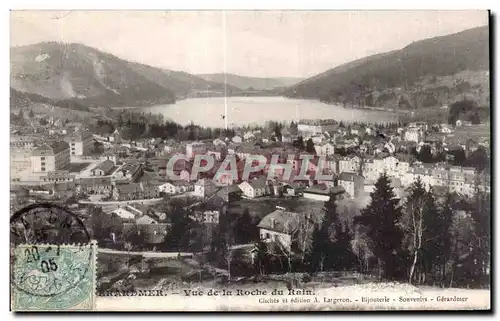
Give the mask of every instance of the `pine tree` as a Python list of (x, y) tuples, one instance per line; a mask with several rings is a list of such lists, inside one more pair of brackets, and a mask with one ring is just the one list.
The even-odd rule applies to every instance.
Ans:
[(306, 146), (306, 151), (309, 153), (314, 154), (315, 152), (314, 143), (310, 137), (307, 141)]
[(310, 268), (311, 272), (324, 271), (325, 267), (325, 262), (327, 258), (329, 243), (327, 229), (325, 222), (326, 220), (325, 218), (320, 225), (316, 224), (313, 232), (312, 241), (312, 247), (310, 257), (308, 261), (310, 262)]
[(170, 231), (166, 238), (164, 243), (164, 247), (181, 252), (183, 250), (187, 249), (189, 242), (190, 235), (193, 221), (189, 217), (184, 209), (179, 205), (175, 205), (172, 212), (171, 219), (171, 226)]
[(489, 276), (490, 263), (491, 229), (490, 222), (491, 216), (491, 204), (490, 195), (477, 191), (474, 207), (471, 213), (473, 224), (472, 254), (471, 261), (473, 265), (469, 267), (477, 284), (489, 284), (489, 280), (485, 279)]
[(298, 148), (300, 150), (304, 150), (304, 141), (302, 136), (299, 136), (297, 140), (293, 142), (294, 147)]
[(321, 271), (329, 269), (341, 270), (352, 267), (354, 256), (350, 249), (351, 237), (349, 231), (345, 228), (340, 220), (337, 210), (336, 197), (332, 195), (324, 204), (324, 216), (320, 224), (315, 226), (312, 238), (312, 248), (310, 261), (312, 271)]
[[(449, 259), (451, 246), (451, 237), (450, 230), (453, 219), (453, 211), (451, 207), (451, 196), (448, 195), (444, 205), (438, 210), (432, 188), (426, 195), (426, 200), (423, 214), (425, 228), (423, 232), (423, 240), (424, 244), (422, 252), (422, 269), (426, 275), (431, 273), (434, 281), (444, 282), (446, 270), (446, 265)], [(440, 274), (440, 278), (436, 277)]]
[(258, 236), (258, 231), (256, 225), (249, 212), (248, 208), (245, 208), (242, 214), (236, 221), (234, 228), (234, 234), (236, 243), (241, 244), (245, 244), (256, 240)]
[(355, 218), (355, 223), (361, 225), (366, 228), (368, 237), (370, 240), (370, 248), (373, 253), (379, 260), (379, 274), (388, 279), (394, 279), (402, 275), (398, 268), (399, 261), (398, 256), (400, 253), (403, 234), (399, 224), (402, 213), (399, 204), (399, 199), (396, 199), (388, 177), (385, 173), (380, 176), (375, 185), (375, 190), (371, 194), (371, 201), (369, 205), (361, 211), (361, 215)]

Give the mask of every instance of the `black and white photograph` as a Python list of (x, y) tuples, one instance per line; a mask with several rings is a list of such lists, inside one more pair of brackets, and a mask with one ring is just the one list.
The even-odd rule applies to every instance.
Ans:
[(488, 10), (228, 10), (96, 11), (12, 10), (10, 16), (10, 307), (12, 311), (402, 311), (491, 310), (492, 248), (492, 185), (491, 14)]

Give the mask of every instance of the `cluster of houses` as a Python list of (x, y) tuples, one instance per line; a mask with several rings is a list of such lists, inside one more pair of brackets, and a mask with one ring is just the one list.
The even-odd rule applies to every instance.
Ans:
[[(327, 201), (331, 195), (347, 199), (366, 199), (374, 189), (376, 181), (384, 171), (391, 180), (396, 196), (403, 197), (408, 186), (419, 178), (427, 188), (443, 189), (467, 197), (473, 197), (477, 189), (490, 192), (490, 175), (477, 173), (473, 168), (454, 166), (442, 163), (426, 164), (417, 162), (409, 155), (410, 148), (420, 149), (425, 145), (431, 146), (431, 152), (452, 147), (455, 143), (447, 143), (447, 137), (455, 130), (447, 125), (438, 125), (431, 128), (425, 123), (413, 123), (403, 128), (393, 128), (382, 131), (373, 126), (357, 125), (341, 126), (334, 121), (299, 122), (296, 133), (282, 132), (281, 141), (266, 136), (259, 130), (250, 130), (240, 133), (231, 138), (219, 138), (209, 141), (193, 141), (185, 143), (157, 138), (131, 142), (123, 140), (118, 129), (106, 136), (97, 136), (85, 131), (75, 131), (58, 140), (38, 140), (34, 137), (23, 138), (15, 135), (11, 141), (11, 167), (20, 172), (24, 170), (37, 177), (42, 188), (31, 188), (30, 193), (67, 196), (72, 193), (84, 197), (97, 194), (105, 195), (103, 200), (120, 204), (112, 212), (124, 220), (126, 229), (139, 224), (151, 244), (157, 244), (165, 237), (169, 224), (163, 214), (139, 204), (146, 200), (160, 200), (165, 195), (189, 195), (206, 201), (202, 209), (195, 208), (193, 219), (218, 224), (222, 203), (241, 198), (255, 199), (263, 197), (302, 197), (317, 201)], [(290, 234), (298, 214), (278, 208), (260, 221), (261, 236), (266, 239), (279, 239), (288, 248), (293, 243)], [(80, 172), (69, 172), (72, 156), (86, 156), (93, 147), (95, 140), (103, 142), (107, 150)], [(253, 155), (262, 155), (269, 161), (261, 171), (252, 173), (247, 180), (241, 180), (246, 160)], [(197, 155), (208, 155), (214, 158), (214, 168), (193, 179), (193, 161)], [(216, 174), (227, 155), (235, 155), (238, 176)], [(300, 136), (313, 141), (315, 154), (306, 153), (292, 144)], [(167, 175), (167, 163), (173, 156), (183, 154), (187, 159), (177, 161), (173, 169), (179, 179), (173, 180)], [(483, 145), (489, 151), (489, 140), (459, 144), (468, 153)], [(310, 179), (296, 179), (303, 166)], [(23, 184), (18, 176), (13, 175), (12, 182)], [(312, 156), (305, 165), (304, 155)], [(315, 174), (320, 172), (323, 176), (317, 179)], [(275, 156), (278, 163), (270, 163)], [(292, 175), (286, 175), (289, 169)]]

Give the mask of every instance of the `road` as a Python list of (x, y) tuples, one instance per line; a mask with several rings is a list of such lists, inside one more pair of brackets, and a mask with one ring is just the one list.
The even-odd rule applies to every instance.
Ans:
[(135, 251), (122, 251), (102, 248), (98, 248), (98, 253), (114, 254), (123, 255), (141, 255), (146, 258), (176, 258), (180, 256), (181, 257), (192, 257), (194, 253), (180, 252), (159, 252), (141, 251), (143, 252)]

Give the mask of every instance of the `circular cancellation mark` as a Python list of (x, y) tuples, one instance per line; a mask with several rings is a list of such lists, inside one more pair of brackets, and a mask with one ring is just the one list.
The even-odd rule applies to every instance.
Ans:
[(90, 245), (91, 237), (83, 222), (77, 215), (58, 205), (47, 203), (41, 203), (28, 206), (20, 210), (13, 215), (10, 222), (11, 238), (11, 244), (15, 245), (14, 254), (11, 258), (14, 264), (12, 279), (15, 286), (23, 292), (37, 296), (54, 296), (73, 288), (85, 278), (92, 258), (92, 251)]
[(91, 240), (90, 235), (83, 222), (77, 215), (58, 205), (48, 203), (32, 204), (24, 208), (15, 213), (11, 218), (10, 223), (10, 242), (16, 245), (21, 244), (51, 244), (55, 245), (70, 244), (89, 244)]

